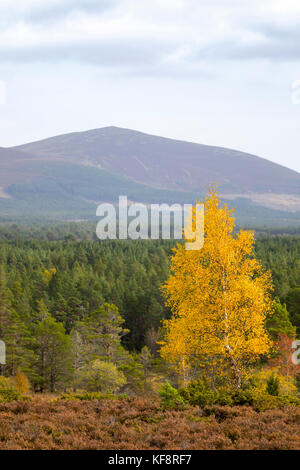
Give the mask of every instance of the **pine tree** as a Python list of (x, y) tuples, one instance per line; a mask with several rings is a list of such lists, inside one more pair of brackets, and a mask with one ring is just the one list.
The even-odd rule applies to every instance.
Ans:
[(70, 337), (66, 335), (64, 327), (49, 315), (48, 317), (40, 321), (36, 328), (35, 334), (36, 336), (36, 345), (37, 360), (35, 366), (38, 376), (38, 380), (41, 390), (48, 389), (53, 393), (57, 386), (64, 387), (70, 381), (72, 372), (72, 347)]
[(300, 287), (296, 287), (292, 289), (288, 292), (287, 299), (287, 303), (288, 311), (290, 312), (291, 320), (294, 326), (296, 326), (297, 330), (297, 334), (299, 334), (300, 332)]
[(267, 393), (268, 393), (273, 396), (278, 396), (279, 394), (279, 378), (273, 374), (272, 374), (267, 381), (267, 385), (266, 389)]
[(86, 357), (86, 362), (98, 359), (114, 362), (118, 354), (121, 338), (129, 331), (123, 328), (124, 320), (119, 313), (118, 308), (112, 304), (105, 303), (94, 312), (88, 316), (81, 322), (78, 323), (75, 329), (80, 335), (83, 346), (83, 353)]
[(6, 365), (0, 365), (1, 375), (14, 375), (19, 367), (21, 367), (27, 370), (32, 356), (32, 351), (30, 348), (31, 343), (29, 330), (21, 319), (17, 312), (12, 307), (11, 293), (6, 285), (6, 277), (3, 268), (0, 271), (0, 339), (5, 342), (6, 356)]
[(271, 315), (267, 319), (266, 327), (273, 339), (277, 339), (281, 335), (286, 335), (291, 338), (295, 337), (296, 329), (292, 324), (290, 320), (289, 313), (287, 310), (286, 305), (282, 305), (279, 300), (274, 302), (273, 311)]

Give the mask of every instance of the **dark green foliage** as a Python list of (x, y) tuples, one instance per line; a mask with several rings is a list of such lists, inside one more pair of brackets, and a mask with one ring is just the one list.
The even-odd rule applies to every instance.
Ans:
[(207, 380), (203, 378), (190, 382), (187, 387), (180, 390), (180, 394), (184, 400), (186, 402), (192, 405), (202, 406), (215, 403), (216, 399), (216, 394), (211, 388)]
[[(275, 286), (275, 290), (274, 294), (283, 302), (287, 301), (287, 297), (290, 290), (300, 285), (300, 236), (267, 236), (265, 237), (259, 237), (256, 242), (256, 254), (258, 258), (262, 260), (264, 267), (271, 270), (273, 279)], [(287, 302), (287, 308), (289, 312), (290, 305)]]
[(123, 398), (123, 399), (127, 399), (129, 397), (125, 394), (116, 395), (111, 393), (89, 392), (85, 392), (83, 393), (66, 393), (61, 395), (59, 399), (60, 400), (74, 401), (97, 400), (117, 400)]
[[(144, 339), (148, 330), (159, 327), (161, 321), (167, 314), (160, 291), (160, 287), (167, 277), (169, 270), (169, 256), (174, 242), (144, 242), (116, 241), (96, 242), (85, 240), (79, 242), (71, 240), (61, 241), (43, 241), (19, 239), (0, 243), (0, 262), (3, 266), (7, 280), (7, 286), (15, 303), (15, 308), (23, 320), (33, 319), (37, 314), (39, 303), (42, 299), (52, 316), (59, 322), (63, 323), (67, 333), (71, 331), (75, 324), (93, 312), (105, 302), (112, 303), (118, 307), (121, 315), (125, 320), (125, 327), (131, 331), (124, 338), (124, 344), (131, 349), (141, 349), (144, 345)], [(55, 267), (56, 272), (48, 284), (45, 278), (45, 271)]]
[(290, 314), (292, 323), (296, 326), (298, 335), (300, 332), (300, 287), (293, 287), (293, 288), (289, 290), (286, 300), (287, 304)]
[(12, 390), (0, 390), (0, 402), (11, 402), (22, 399), (21, 398), (21, 394), (15, 390), (11, 389)]
[(239, 405), (245, 405), (252, 406), (256, 409), (260, 411), (270, 409), (283, 408), (288, 405), (300, 405), (300, 399), (296, 397), (288, 395), (277, 396), (273, 396), (268, 393), (263, 391), (259, 391), (255, 389), (250, 389), (246, 390), (242, 390), (234, 396), (234, 404)]
[(251, 406), (258, 410), (263, 410), (275, 408), (282, 408), (287, 405), (291, 404), (300, 405), (300, 399), (296, 397), (288, 395), (277, 396), (275, 394), (278, 390), (275, 376), (269, 390), (264, 390), (253, 387), (249, 387), (234, 391), (227, 389), (218, 389), (213, 392), (203, 380), (199, 380), (192, 382), (184, 389), (180, 389), (180, 394), (185, 403), (195, 406), (205, 407), (222, 406), (228, 406), (243, 405)]
[[(175, 241), (99, 241), (94, 238), (96, 223), (70, 223), (62, 225), (39, 227), (0, 226), (0, 336), (7, 344), (7, 365), (1, 368), (0, 373), (10, 376), (20, 367), (29, 378), (33, 386), (49, 389), (65, 387), (74, 382), (74, 376), (88, 363), (98, 358), (113, 363), (126, 377), (127, 383), (125, 390), (141, 393), (145, 379), (153, 366), (146, 353), (138, 355), (146, 343), (157, 360), (161, 320), (169, 316), (169, 311), (165, 308), (160, 288), (169, 275), (169, 261)], [(268, 320), (267, 327), (274, 339), (279, 332), (293, 336), (294, 326), (298, 326), (300, 279), (300, 237), (275, 236), (259, 238), (256, 244), (257, 254), (266, 268), (272, 271), (275, 287), (276, 302), (274, 315)], [(189, 389), (188, 402), (211, 403), (215, 398), (205, 386), (198, 384), (197, 390)], [(55, 372), (52, 367), (41, 363), (45, 348), (51, 352), (51, 341), (58, 351), (64, 350), (63, 355), (67, 359), (61, 362), (59, 353)], [(228, 397), (224, 392), (218, 400), (226, 404)], [(69, 338), (72, 342), (71, 361), (69, 359)], [(95, 340), (101, 337), (101, 344)], [(107, 310), (105, 304), (112, 306)], [(53, 363), (57, 362), (53, 354)], [(47, 377), (43, 377), (43, 369)]]
[(272, 374), (267, 381), (266, 392), (271, 395), (274, 396), (278, 396), (279, 394), (279, 378)]
[(22, 395), (18, 392), (13, 383), (11, 379), (1, 376), (0, 377), (0, 402), (10, 402), (21, 399)]
[(183, 408), (185, 403), (178, 390), (171, 386), (169, 382), (166, 382), (162, 387), (159, 392), (159, 394), (161, 398), (161, 405), (162, 409), (166, 410), (167, 409), (179, 409)]
[(36, 382), (40, 387), (41, 390), (48, 389), (53, 393), (58, 385), (63, 386), (67, 385), (71, 377), (72, 353), (71, 339), (65, 332), (63, 324), (58, 322), (50, 315), (39, 322), (35, 330), (36, 344), (36, 361), (33, 367), (36, 373)]
[(267, 328), (273, 340), (277, 339), (279, 335), (283, 334), (289, 336), (287, 337), (293, 338), (295, 334), (295, 328), (290, 320), (290, 316), (285, 304), (283, 305), (277, 300), (274, 305), (274, 311), (271, 317), (267, 318)]

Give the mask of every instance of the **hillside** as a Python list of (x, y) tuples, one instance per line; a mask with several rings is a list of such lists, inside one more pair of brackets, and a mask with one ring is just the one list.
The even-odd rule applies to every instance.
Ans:
[(254, 192), (263, 193), (267, 192), (296, 194), (300, 196), (300, 174), (281, 166), (259, 157), (229, 149), (192, 143), (155, 136), (135, 131), (112, 127), (64, 135), (17, 147), (19, 150), (43, 160), (56, 160), (94, 166), (156, 188), (172, 190), (204, 192), (207, 185), (218, 181), (220, 191), (227, 194)]
[(205, 195), (207, 185), (217, 183), (222, 197), (236, 208), (239, 223), (251, 225), (300, 225), (300, 174), (264, 159), (233, 150), (163, 138), (116, 127), (107, 127), (100, 129), (63, 135), (8, 149), (0, 148), (0, 213), (2, 219), (13, 220), (26, 217), (77, 218), (94, 217), (96, 205), (102, 201), (117, 202), (119, 195), (127, 195), (129, 200), (150, 203), (191, 203)]

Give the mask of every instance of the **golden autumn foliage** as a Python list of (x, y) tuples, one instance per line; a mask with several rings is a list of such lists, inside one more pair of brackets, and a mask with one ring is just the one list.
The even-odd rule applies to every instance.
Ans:
[[(200, 250), (186, 250), (184, 245), (178, 244), (171, 261), (171, 274), (163, 289), (167, 305), (171, 307), (173, 313), (172, 318), (164, 322), (165, 336), (161, 349), (161, 356), (184, 370), (192, 363), (196, 363), (205, 355), (218, 362), (220, 371), (227, 367), (233, 372), (236, 386), (240, 387), (243, 373), (247, 366), (261, 355), (266, 355), (271, 347), (271, 342), (265, 328), (266, 316), (272, 313), (272, 302), (271, 297), (272, 283), (270, 273), (264, 272), (260, 263), (253, 255), (254, 245), (254, 233), (242, 230), (235, 235), (233, 211), (221, 205), (216, 189), (212, 188), (204, 204), (205, 210), (204, 228), (205, 236), (204, 247)], [(192, 218), (195, 225), (195, 211)]]
[(13, 378), (13, 384), (15, 388), (19, 393), (23, 394), (27, 394), (30, 390), (30, 383), (26, 375), (19, 369), (18, 369), (15, 376)]
[(289, 396), (293, 396), (298, 397), (298, 391), (293, 377), (286, 375), (282, 375), (281, 371), (278, 367), (270, 368), (265, 367), (255, 371), (251, 378), (257, 388), (266, 389), (267, 382), (270, 377), (273, 376), (278, 379), (279, 387), (279, 395)]
[(56, 272), (56, 269), (54, 268), (50, 268), (52, 269), (46, 270), (44, 271), (44, 275), (46, 283), (47, 283), (48, 285), (51, 280), (54, 274), (55, 276)]

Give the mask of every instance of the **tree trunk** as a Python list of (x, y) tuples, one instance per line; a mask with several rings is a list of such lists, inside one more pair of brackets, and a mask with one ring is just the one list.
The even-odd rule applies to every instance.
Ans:
[(241, 370), (237, 363), (237, 362), (234, 358), (231, 353), (231, 349), (229, 345), (227, 343), (226, 348), (226, 349), (229, 355), (230, 360), (232, 364), (235, 376), (236, 382), (236, 389), (237, 389), (241, 388), (242, 382), (242, 375)]
[(186, 373), (185, 360), (183, 357), (182, 362), (182, 370), (183, 384), (184, 389), (186, 386)]
[(51, 393), (53, 393), (55, 389), (55, 379), (53, 374), (51, 374), (50, 385), (50, 389)]

